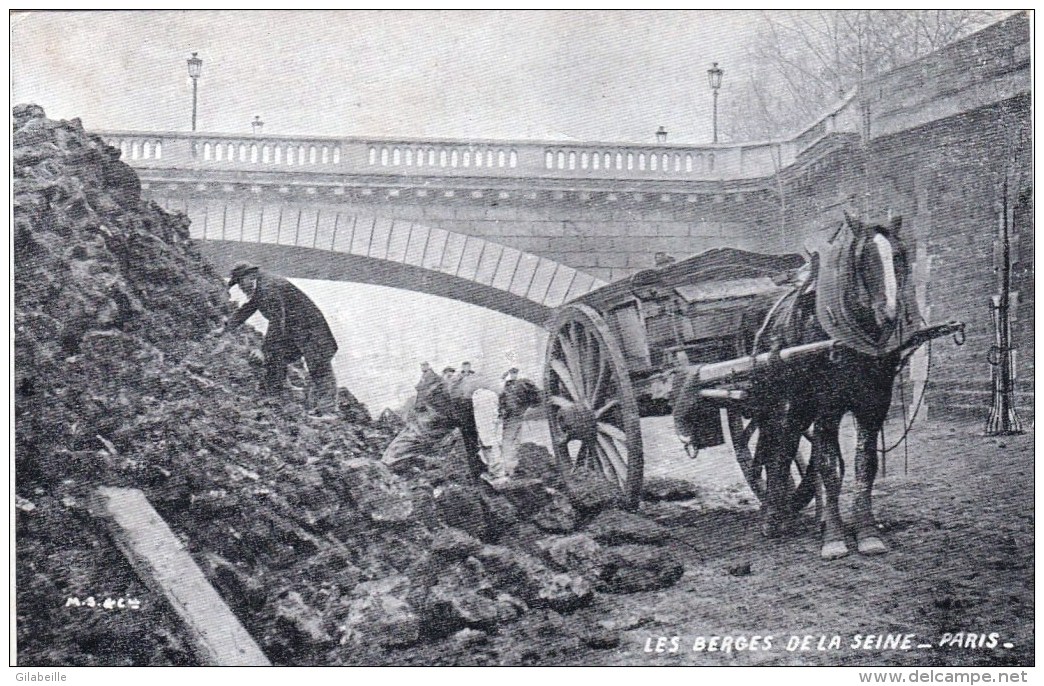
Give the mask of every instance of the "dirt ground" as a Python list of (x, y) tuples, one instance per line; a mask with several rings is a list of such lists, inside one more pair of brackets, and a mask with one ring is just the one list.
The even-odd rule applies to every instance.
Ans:
[[(695, 479), (701, 495), (692, 501), (644, 506), (642, 511), (673, 530), (673, 550), (685, 563), (685, 575), (667, 590), (621, 596), (599, 595), (594, 604), (559, 622), (534, 615), (470, 646), (436, 644), (396, 656), (400, 664), (736, 665), (1025, 666), (1034, 664), (1034, 617), (1033, 435), (983, 438), (979, 424), (943, 422), (918, 423), (910, 436), (908, 470), (904, 474), (902, 448), (888, 455), (887, 474), (875, 488), (875, 511), (890, 552), (878, 557), (851, 556), (832, 562), (820, 561), (812, 506), (803, 514), (803, 530), (783, 540), (768, 541), (757, 532), (757, 507), (724, 448), (690, 461), (674, 453), (665, 428), (645, 419), (648, 472)], [(841, 513), (847, 515), (852, 477), (846, 479)], [(596, 634), (606, 629), (616, 636), (599, 649)], [(882, 634), (911, 648), (884, 647)], [(732, 650), (723, 650), (722, 637), (732, 637)]]

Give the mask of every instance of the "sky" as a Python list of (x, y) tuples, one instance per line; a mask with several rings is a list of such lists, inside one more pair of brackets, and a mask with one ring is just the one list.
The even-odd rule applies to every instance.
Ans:
[(37, 102), (54, 118), (80, 117), (87, 129), (189, 130), (191, 117), (191, 85), (185, 61), (195, 51), (203, 61), (198, 110), (199, 130), (247, 133), (256, 114), (265, 122), (265, 133), (284, 134), (629, 141), (652, 141), (657, 127), (666, 126), (671, 143), (705, 143), (711, 139), (711, 94), (705, 71), (716, 61), (725, 71), (720, 98), (729, 98), (730, 84), (741, 83), (749, 66), (743, 50), (759, 19), (752, 11), (260, 11), (18, 12), (11, 21), (11, 82), (13, 102)]

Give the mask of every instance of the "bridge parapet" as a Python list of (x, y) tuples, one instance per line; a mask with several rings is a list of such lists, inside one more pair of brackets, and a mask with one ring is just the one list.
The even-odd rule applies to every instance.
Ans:
[(669, 180), (715, 181), (765, 178), (793, 162), (798, 150), (797, 141), (705, 146), (537, 141), (311, 137), (172, 132), (98, 131), (112, 145), (121, 149), (125, 160), (139, 168), (189, 168), (204, 171), (266, 171), (409, 177), (433, 177), (548, 178), (626, 181)]

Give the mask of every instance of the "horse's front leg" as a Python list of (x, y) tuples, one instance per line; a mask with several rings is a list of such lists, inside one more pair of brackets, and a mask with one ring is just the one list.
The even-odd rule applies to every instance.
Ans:
[(782, 459), (780, 440), (784, 425), (780, 412), (773, 414), (771, 419), (765, 418), (760, 425), (758, 443), (755, 450), (755, 463), (764, 466), (766, 482), (766, 495), (762, 510), (761, 533), (768, 538), (779, 538), (786, 530), (786, 488), (784, 483), (785, 473), (781, 467)]
[(795, 487), (790, 474), (792, 464), (796, 457), (803, 432), (812, 419), (809, 409), (814, 406), (810, 403), (795, 403), (789, 402), (782, 405), (771, 421), (767, 422), (760, 434), (758, 450), (764, 449), (761, 455), (766, 474), (766, 505), (762, 527), (763, 535), (771, 538), (786, 534), (790, 529), (796, 514), (792, 509), (790, 502)]
[(830, 560), (846, 556), (849, 552), (845, 541), (844, 526), (840, 515), (839, 500), (842, 482), (841, 465), (841, 454), (839, 442), (839, 431), (840, 417), (827, 417), (819, 416), (815, 421), (813, 450), (816, 455), (811, 462), (818, 467), (819, 475), (825, 491), (825, 512), (821, 554), (821, 559)]
[(872, 491), (878, 467), (877, 438), (882, 422), (874, 421), (876, 417), (868, 420), (857, 415), (856, 475), (855, 494), (852, 513), (856, 528), (856, 534), (859, 553), (866, 555), (880, 554), (887, 552), (887, 547), (879, 536), (877, 526), (872, 511)]

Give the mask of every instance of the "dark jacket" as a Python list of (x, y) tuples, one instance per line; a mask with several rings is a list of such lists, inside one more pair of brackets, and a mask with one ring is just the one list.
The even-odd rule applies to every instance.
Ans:
[(321, 311), (304, 293), (284, 278), (259, 270), (257, 287), (251, 299), (240, 307), (229, 320), (226, 329), (231, 331), (241, 325), (257, 310), (269, 321), (265, 339), (265, 349), (274, 352), (285, 353), (288, 358), (304, 356), (319, 359), (331, 359), (339, 348)]
[(422, 373), (422, 377), (415, 387), (417, 391), (416, 400), (416, 404), (422, 404), (426, 402), (429, 396), (435, 388), (441, 384), (442, 380), (434, 371), (429, 368)]

